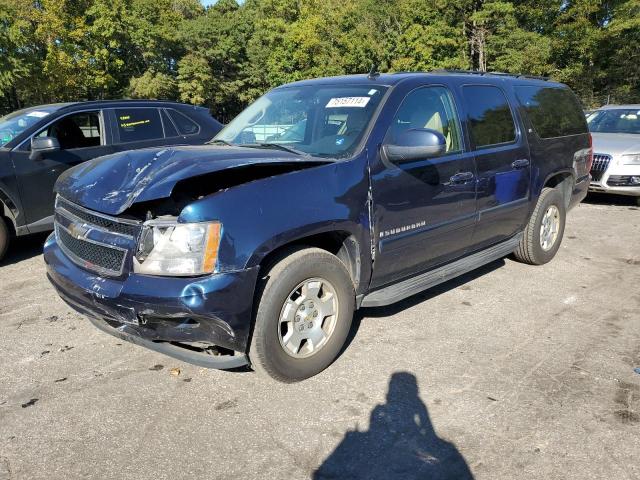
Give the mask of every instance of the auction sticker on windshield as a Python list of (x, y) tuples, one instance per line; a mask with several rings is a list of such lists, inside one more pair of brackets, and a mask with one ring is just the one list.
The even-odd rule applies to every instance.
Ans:
[(371, 97), (340, 97), (338, 98), (331, 98), (327, 104), (325, 108), (336, 108), (353, 107), (364, 108), (368, 103)]

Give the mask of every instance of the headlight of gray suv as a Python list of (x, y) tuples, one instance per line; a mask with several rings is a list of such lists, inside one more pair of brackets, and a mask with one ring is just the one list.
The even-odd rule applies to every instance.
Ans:
[(216, 266), (222, 228), (220, 222), (194, 223), (181, 223), (171, 220), (153, 220), (145, 222), (134, 262), (134, 273), (163, 276), (195, 276), (213, 273)]
[(640, 154), (624, 154), (626, 155), (622, 155), (622, 163), (625, 165), (640, 165)]

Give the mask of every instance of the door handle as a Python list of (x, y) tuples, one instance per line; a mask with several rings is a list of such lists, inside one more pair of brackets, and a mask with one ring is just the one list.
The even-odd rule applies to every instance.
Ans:
[(465, 183), (470, 181), (474, 179), (475, 175), (471, 172), (460, 172), (450, 177), (450, 183), (455, 184)]
[(520, 169), (528, 167), (530, 165), (530, 161), (527, 159), (520, 159), (516, 160), (511, 164), (512, 168), (516, 169)]

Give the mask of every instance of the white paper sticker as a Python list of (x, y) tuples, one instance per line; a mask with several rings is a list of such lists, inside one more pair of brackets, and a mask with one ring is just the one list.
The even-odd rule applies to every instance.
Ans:
[(32, 117), (43, 118), (49, 115), (49, 113), (40, 111), (32, 111), (27, 114), (27, 116)]
[(351, 107), (364, 108), (368, 103), (370, 99), (369, 97), (340, 97), (336, 98), (331, 98), (327, 104), (325, 108), (347, 108)]
[(371, 96), (377, 93), (379, 91), (375, 89), (371, 89), (368, 93), (369, 96)]

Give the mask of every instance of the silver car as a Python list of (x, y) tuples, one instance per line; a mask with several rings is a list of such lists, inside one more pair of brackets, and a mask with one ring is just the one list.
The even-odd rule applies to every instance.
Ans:
[(640, 105), (612, 105), (600, 108), (588, 116), (587, 120), (593, 139), (594, 160), (591, 170), (591, 176), (590, 191), (634, 196), (640, 206)]

